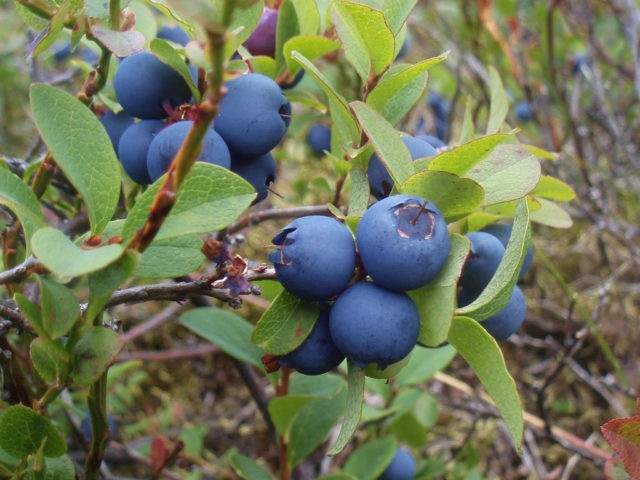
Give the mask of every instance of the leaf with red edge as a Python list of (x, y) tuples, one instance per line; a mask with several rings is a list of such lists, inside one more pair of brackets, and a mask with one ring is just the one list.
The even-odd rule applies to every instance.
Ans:
[[(635, 416), (614, 419), (606, 423), (601, 426), (601, 431), (604, 437), (617, 453), (624, 465), (625, 469), (632, 479), (640, 479), (640, 412), (637, 411)], [(638, 400), (638, 411), (640, 408), (640, 397)]]
[(150, 466), (154, 472), (159, 472), (165, 467), (167, 460), (168, 454), (167, 447), (164, 440), (160, 437), (155, 437), (152, 441), (151, 447), (150, 458)]

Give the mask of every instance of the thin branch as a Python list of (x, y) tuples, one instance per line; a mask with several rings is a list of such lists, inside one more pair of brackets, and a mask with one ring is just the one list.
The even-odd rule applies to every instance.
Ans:
[(12, 268), (0, 273), (0, 284), (8, 284), (21, 282), (33, 273), (41, 273), (45, 271), (45, 267), (41, 264), (39, 260), (32, 256), (30, 256), (22, 263)]
[(309, 215), (332, 215), (327, 205), (314, 205), (312, 206), (306, 206), (287, 208), (273, 208), (252, 212), (242, 217), (227, 228), (226, 233), (235, 233), (249, 227), (268, 220), (281, 219), (296, 218)]
[(120, 363), (133, 360), (152, 361), (158, 362), (161, 361), (168, 361), (189, 359), (202, 356), (215, 354), (221, 351), (218, 346), (210, 343), (203, 343), (198, 345), (159, 351), (137, 351), (125, 353), (120, 353), (116, 358), (115, 362)]

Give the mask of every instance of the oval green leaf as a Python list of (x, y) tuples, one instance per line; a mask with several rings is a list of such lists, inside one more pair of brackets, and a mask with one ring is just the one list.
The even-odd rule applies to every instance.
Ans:
[(9, 408), (0, 418), (0, 447), (9, 454), (20, 459), (26, 459), (28, 455), (32, 454), (38, 451), (44, 443), (42, 453), (47, 457), (59, 457), (67, 451), (67, 445), (65, 440), (51, 422), (46, 418), (37, 414), (34, 410), (22, 405), (16, 405)]
[(343, 468), (344, 472), (352, 475), (360, 480), (374, 480), (378, 478), (389, 464), (393, 458), (396, 448), (396, 443), (393, 437), (388, 436), (381, 438), (369, 441), (355, 450), (349, 457)]
[(348, 375), (347, 400), (345, 412), (339, 435), (334, 445), (328, 453), (331, 456), (339, 454), (345, 448), (356, 431), (362, 414), (362, 405), (364, 398), (365, 375), (363, 369), (357, 366), (351, 361), (347, 359)]
[(119, 336), (116, 332), (105, 327), (96, 326), (90, 328), (80, 339), (73, 350), (71, 375), (74, 382), (79, 385), (86, 386), (90, 385), (98, 379), (105, 371), (115, 358), (122, 346)]
[(41, 293), (41, 304), (42, 324), (45, 331), (51, 339), (58, 339), (67, 334), (78, 320), (80, 313), (78, 302), (73, 292), (65, 286), (52, 280), (39, 276), (39, 280)]

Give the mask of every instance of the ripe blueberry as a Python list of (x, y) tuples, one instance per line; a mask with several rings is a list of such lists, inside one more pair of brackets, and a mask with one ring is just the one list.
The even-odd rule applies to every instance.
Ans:
[(348, 285), (354, 273), (356, 257), (353, 237), (347, 227), (338, 221), (330, 217), (312, 215), (298, 218), (292, 222), (273, 238), (273, 244), (278, 250), (269, 254), (269, 260), (273, 262), (278, 279), (290, 293), (307, 300), (326, 300), (342, 292)]
[(446, 261), (450, 245), (446, 222), (436, 205), (420, 197), (407, 195), (393, 195), (375, 203), (365, 212), (358, 226), (356, 238), (360, 256), (366, 271), (376, 284), (393, 291), (404, 291), (416, 289), (426, 284), (436, 276)]
[[(173, 124), (160, 131), (155, 137), (149, 146), (147, 157), (147, 166), (149, 177), (153, 183), (166, 172), (185, 139), (193, 123), (192, 121), (181, 121)], [(225, 168), (230, 168), (231, 162), (229, 150), (220, 136), (213, 129), (209, 129), (204, 138), (201, 152), (197, 160), (221, 166)]]
[(318, 156), (323, 156), (325, 151), (331, 151), (331, 128), (323, 124), (314, 124), (309, 130), (306, 139), (307, 143), (311, 148), (314, 154)]
[(398, 448), (395, 453), (390, 463), (378, 479), (379, 480), (412, 480), (415, 476), (417, 467), (415, 459), (411, 452), (402, 448)]
[(231, 171), (239, 175), (252, 185), (257, 192), (257, 196), (253, 203), (254, 204), (263, 200), (268, 196), (268, 186), (275, 181), (276, 175), (276, 165), (275, 160), (270, 152), (253, 159), (238, 161), (232, 159)]
[[(492, 224), (482, 229), (483, 232), (489, 233), (497, 238), (503, 245), (506, 249), (512, 230), (512, 226), (503, 224)], [(520, 281), (530, 269), (533, 262), (533, 246), (530, 246), (526, 254), (519, 276)]]
[(136, 183), (143, 185), (151, 183), (147, 167), (147, 157), (149, 146), (156, 135), (166, 124), (160, 120), (142, 120), (133, 124), (128, 128), (123, 133), (118, 144), (118, 157), (126, 173)]
[(382, 369), (405, 358), (411, 351), (417, 340), (419, 331), (419, 315), (415, 305), (407, 294), (399, 292), (393, 292), (369, 282), (357, 282), (340, 294), (334, 303), (330, 315), (330, 323), (331, 335), (338, 348), (357, 365), (362, 368), (373, 362)]
[(516, 115), (519, 120), (526, 122), (533, 120), (534, 116), (533, 110), (531, 106), (528, 102), (523, 100), (517, 103), (516, 108)]
[(447, 147), (447, 144), (440, 139), (432, 135), (426, 134), (420, 134), (422, 135), (418, 135), (415, 137), (431, 145), (434, 149), (438, 149), (442, 148)]
[[(393, 186), (393, 181), (386, 168), (377, 155), (375, 153), (370, 159), (367, 171), (367, 175), (371, 189), (372, 194), (378, 199), (380, 199), (388, 196)], [(426, 142), (408, 135), (401, 137), (403, 142), (409, 151), (413, 160), (420, 158), (436, 156), (437, 152), (431, 145)]]
[(244, 158), (252, 158), (265, 154), (275, 147), (282, 139), (290, 123), (291, 107), (279, 86), (270, 78), (264, 75), (255, 73), (249, 73), (233, 79), (226, 84), (227, 92), (221, 101), (219, 107), (219, 111), (214, 121), (214, 128), (223, 138), (234, 156)]
[(180, 45), (185, 46), (190, 40), (188, 33), (178, 25), (169, 26), (164, 26), (158, 31), (156, 36), (161, 39), (171, 41)]
[(337, 347), (331, 337), (329, 326), (329, 308), (323, 308), (309, 335), (301, 345), (296, 349), (280, 358), (279, 361), (280, 365), (290, 367), (306, 375), (317, 375), (325, 373), (337, 367), (344, 359), (344, 355)]
[(471, 243), (469, 255), (463, 269), (459, 282), (461, 286), (470, 292), (481, 292), (488, 284), (494, 275), (505, 253), (505, 249), (501, 242), (491, 234), (484, 232), (472, 232), (465, 235), (469, 239)]
[(191, 92), (185, 80), (174, 70), (162, 62), (150, 52), (142, 51), (123, 59), (114, 77), (114, 88), (117, 100), (128, 113), (135, 117), (146, 119), (159, 119), (166, 118), (173, 109), (189, 101), (191, 97)]
[(275, 58), (276, 32), (278, 17), (278, 10), (270, 7), (264, 6), (262, 15), (256, 27), (243, 45), (253, 56), (263, 55)]

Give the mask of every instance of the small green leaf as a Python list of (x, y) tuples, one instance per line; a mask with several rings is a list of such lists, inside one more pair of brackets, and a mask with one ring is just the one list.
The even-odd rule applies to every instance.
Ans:
[(166, 41), (161, 39), (156, 38), (151, 41), (150, 47), (151, 51), (160, 61), (168, 66), (175, 71), (182, 77), (189, 87), (196, 103), (200, 100), (200, 92), (195, 84), (189, 68), (180, 54)]
[(470, 242), (467, 238), (453, 233), (450, 237), (450, 247), (447, 259), (443, 267), (436, 277), (424, 287), (407, 292), (414, 302), (420, 315), (420, 330), (418, 341), (424, 345), (436, 347), (446, 340), (451, 320), (453, 317), (456, 304), (456, 298), (457, 282), (468, 254)]
[(114, 291), (119, 287), (134, 273), (138, 259), (138, 254), (127, 250), (118, 260), (98, 272), (94, 273), (89, 276), (89, 300), (87, 309), (84, 317), (90, 322), (100, 314), (111, 297)]
[(455, 357), (457, 353), (454, 348), (448, 345), (437, 348), (414, 348), (408, 365), (395, 377), (395, 381), (398, 386), (407, 386), (420, 384), (431, 378), (436, 373), (443, 370)]
[(465, 113), (462, 124), (458, 142), (459, 144), (463, 144), (472, 140), (475, 134), (475, 127), (473, 117), (473, 112), (472, 97), (468, 96), (466, 101), (465, 108)]
[[(200, 25), (209, 31), (222, 33), (224, 30), (222, 23), (222, 12), (218, 1), (206, 0), (193, 0), (185, 2), (184, 0), (163, 0), (162, 2), (158, 1), (151, 1), (157, 7), (162, 6), (165, 13), (169, 13), (174, 16), (178, 14)], [(167, 8), (165, 4), (169, 4), (170, 8)]]
[(290, 379), (289, 395), (311, 396), (333, 397), (342, 389), (346, 388), (346, 382), (341, 376), (331, 373), (316, 376), (295, 375)]
[(97, 234), (101, 232), (114, 214), (119, 197), (121, 180), (120, 175), (120, 167), (110, 140), (103, 126), (90, 109), (74, 97), (58, 88), (43, 84), (34, 84), (31, 88), (31, 109), (38, 129), (58, 165), (82, 197), (87, 207), (92, 233)]
[(298, 413), (306, 404), (314, 399), (314, 397), (309, 395), (304, 396), (287, 395), (287, 396), (274, 398), (269, 402), (268, 409), (269, 413), (278, 433), (287, 437), (288, 439), (288, 430), (293, 420)]
[(45, 226), (45, 223), (38, 200), (32, 190), (17, 176), (13, 174), (7, 169), (0, 168), (0, 204), (15, 213), (23, 228), (27, 245), (27, 249), (30, 250), (31, 238), (35, 231)]
[(463, 178), (451, 173), (429, 170), (423, 170), (412, 175), (399, 187), (399, 191), (406, 194), (417, 195), (427, 199), (436, 204), (447, 222), (454, 221), (463, 217), (477, 209), (482, 205), (484, 197), (484, 189), (472, 179)]
[(78, 320), (80, 313), (78, 302), (72, 291), (63, 285), (54, 281), (38, 276), (41, 292), (41, 310), (43, 327), (51, 339), (58, 339), (67, 334)]
[(232, 312), (217, 308), (198, 308), (190, 311), (181, 316), (180, 323), (194, 332), (212, 343), (217, 345), (226, 353), (232, 357), (263, 370), (262, 358), (262, 351), (251, 342), (251, 336), (253, 325)]
[(370, 73), (372, 64), (371, 62), (370, 51), (361, 35), (357, 24), (350, 14), (349, 10), (343, 5), (347, 2), (340, 0), (332, 3), (331, 14), (331, 20), (336, 32), (342, 43), (346, 58), (356, 71), (363, 82), (367, 81)]
[(330, 398), (315, 398), (308, 403), (300, 410), (291, 423), (289, 430), (289, 464), (291, 468), (296, 465), (311, 453), (324, 441), (328, 434), (338, 421), (345, 411), (346, 390), (342, 388), (336, 395)]
[(396, 443), (393, 437), (388, 436), (381, 438), (369, 441), (352, 452), (346, 462), (343, 468), (344, 472), (352, 475), (360, 480), (374, 480), (378, 478), (389, 464), (393, 458), (396, 448)]
[(318, 317), (319, 310), (316, 304), (301, 299), (283, 290), (264, 313), (258, 322), (252, 335), (252, 341), (259, 346), (266, 352), (273, 355), (283, 355), (297, 348), (309, 334)]
[(73, 381), (78, 385), (87, 386), (96, 381), (104, 372), (112, 362), (122, 347), (119, 337), (117, 333), (105, 327), (95, 326), (86, 331), (75, 346), (72, 358), (72, 369), (71, 373)]
[(415, 448), (421, 448), (427, 441), (427, 433), (425, 429), (420, 423), (413, 412), (407, 411), (395, 416), (394, 417), (390, 424), (391, 431), (400, 442), (405, 443)]
[(393, 125), (397, 124), (411, 109), (422, 95), (426, 87), (427, 81), (426, 71), (438, 64), (447, 58), (448, 54), (446, 53), (436, 57), (422, 61), (414, 65), (401, 65), (390, 70), (367, 96), (366, 103), (379, 112), (387, 121)]
[[(255, 196), (254, 188), (239, 176), (222, 167), (203, 162), (195, 162), (177, 194), (176, 203), (156, 236), (155, 241), (189, 235), (209, 233), (226, 227), (238, 217), (251, 203)], [(123, 239), (129, 240), (136, 231), (144, 225), (154, 198), (163, 181), (162, 177), (146, 190), (138, 199), (126, 220), (122, 230)]]
[(145, 250), (142, 256), (135, 272), (137, 277), (148, 278), (171, 278), (183, 276), (193, 272), (201, 266), (205, 258), (201, 250), (202, 246), (202, 239), (197, 235), (165, 239), (153, 242), (151, 246)]
[(496, 134), (473, 140), (447, 151), (441, 153), (437, 156), (424, 162), (420, 160), (416, 161), (416, 172), (427, 167), (431, 170), (444, 171), (456, 174), (461, 177), (471, 170), (491, 152), (492, 152), (497, 145), (512, 137), (511, 135), (503, 134)]
[[(230, 23), (227, 30), (237, 32), (237, 36), (239, 43), (243, 43), (250, 35), (262, 16), (263, 10), (263, 1), (236, 2), (233, 9)], [(222, 12), (222, 5), (225, 0), (204, 0), (216, 5), (217, 10)], [(199, 18), (194, 18), (195, 23), (202, 24)]]
[(405, 23), (409, 15), (417, 3), (417, 0), (385, 0), (382, 8), (386, 20), (393, 33), (397, 34)]
[(509, 106), (508, 102), (508, 98), (504, 89), (499, 73), (493, 66), (489, 66), (490, 109), (487, 130), (487, 135), (498, 133), (501, 129), (507, 115)]
[(531, 213), (531, 221), (544, 225), (556, 228), (561, 228), (565, 229), (569, 228), (573, 225), (573, 221), (568, 212), (556, 204), (543, 198), (536, 197), (536, 200), (540, 207)]
[(309, 36), (296, 36), (288, 40), (284, 45), (284, 50), (283, 54), (287, 65), (287, 69), (291, 75), (297, 74), (301, 68), (300, 64), (291, 57), (292, 51), (297, 51), (309, 60), (313, 60), (336, 50), (340, 47), (340, 43), (336, 41), (323, 36)]
[(464, 176), (477, 182), (485, 191), (483, 206), (511, 201), (524, 197), (534, 189), (540, 180), (541, 168), (539, 161), (526, 149), (518, 145), (499, 145), (471, 170), (467, 172)]
[(71, 12), (73, 3), (69, 0), (59, 2), (58, 7), (55, 12), (44, 31), (44, 35), (38, 35), (38, 40), (32, 51), (28, 56), (30, 58), (35, 56), (39, 53), (44, 51), (52, 45), (59, 38), (59, 33), (63, 30), (65, 22)]
[(552, 176), (542, 175), (538, 184), (532, 193), (534, 196), (559, 201), (570, 201), (576, 198), (576, 194), (572, 187), (561, 180)]
[(20, 459), (26, 459), (28, 455), (35, 453), (39, 450), (44, 442), (43, 454), (48, 457), (59, 457), (67, 451), (67, 445), (65, 440), (51, 422), (46, 418), (37, 414), (34, 410), (22, 405), (16, 405), (9, 408), (0, 419), (0, 447), (10, 455)]
[(496, 272), (487, 286), (476, 300), (464, 307), (456, 309), (456, 314), (473, 318), (480, 321), (490, 317), (506, 306), (511, 296), (531, 241), (531, 228), (529, 218), (529, 208), (526, 200), (520, 200), (516, 207), (511, 235), (502, 260)]
[(67, 455), (64, 455), (54, 458), (45, 457), (45, 462), (44, 475), (40, 476), (35, 472), (30, 472), (26, 475), (25, 480), (70, 480), (76, 478), (76, 472), (74, 464), (71, 458)]
[(364, 392), (365, 378), (364, 371), (349, 360), (347, 360), (348, 370), (348, 385), (346, 409), (339, 435), (335, 444), (327, 454), (331, 456), (336, 455), (344, 449), (356, 431), (362, 414), (362, 405), (364, 397)]
[(449, 340), (474, 371), (481, 382), (495, 403), (510, 433), (517, 450), (520, 451), (522, 445), (524, 425), (522, 404), (514, 381), (507, 369), (501, 350), (496, 342), (479, 323), (470, 318), (461, 316), (453, 319), (449, 335)]
[(229, 456), (230, 463), (234, 471), (242, 478), (248, 480), (273, 480), (274, 477), (263, 467), (250, 458), (242, 454), (235, 452)]
[(100, 25), (92, 25), (90, 28), (91, 34), (107, 47), (109, 51), (118, 57), (123, 58), (143, 50), (145, 46), (145, 38), (143, 34), (137, 30), (117, 31), (106, 28)]
[(35, 369), (45, 382), (52, 383), (65, 383), (68, 372), (69, 357), (68, 354), (61, 344), (55, 344), (43, 337), (38, 337), (31, 342), (30, 347), (30, 355)]
[(402, 184), (405, 181), (414, 173), (412, 158), (407, 148), (402, 141), (398, 131), (381, 116), (381, 115), (366, 104), (358, 101), (353, 101), (351, 106), (362, 128), (363, 129), (381, 161), (387, 169), (396, 185)]
[(318, 477), (318, 479), (316, 480), (359, 480), (358, 478), (348, 474), (340, 473), (335, 473), (337, 474), (333, 474), (326, 476)]
[(32, 238), (32, 246), (35, 256), (53, 273), (62, 277), (75, 277), (102, 269), (122, 256), (123, 248), (118, 244), (113, 244), (87, 250), (78, 247), (62, 232), (54, 228), (47, 227), (37, 231)]
[(14, 296), (14, 300), (22, 313), (37, 333), (38, 335), (46, 338), (47, 334), (43, 326), (41, 313), (39, 305), (36, 304), (30, 301), (23, 295), (17, 292)]
[(360, 167), (354, 166), (350, 169), (351, 187), (351, 196), (349, 204), (348, 216), (355, 217), (361, 217), (367, 209), (370, 195), (370, 188), (368, 180), (364, 171)]

